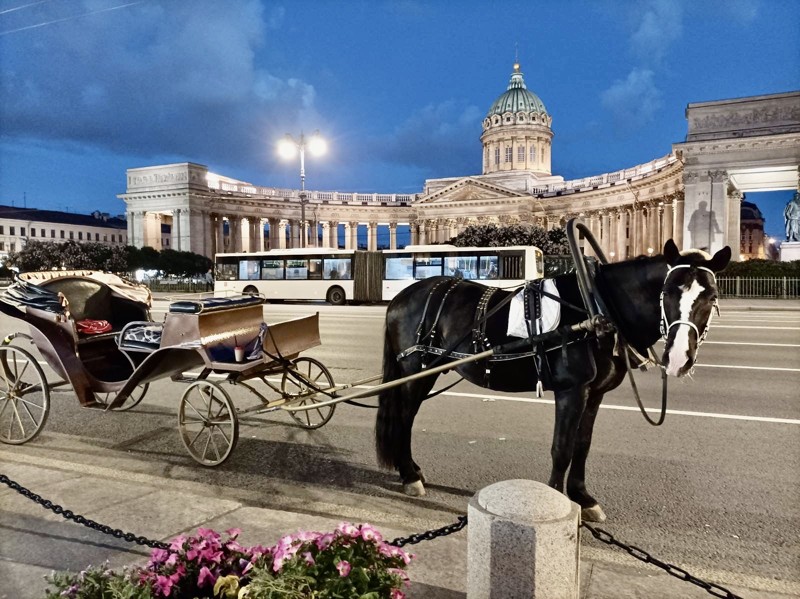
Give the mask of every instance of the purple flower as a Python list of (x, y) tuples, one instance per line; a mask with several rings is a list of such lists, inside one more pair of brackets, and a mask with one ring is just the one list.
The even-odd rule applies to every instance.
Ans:
[(159, 548), (155, 548), (151, 553), (150, 564), (159, 564), (165, 562), (170, 555), (168, 551)]
[(205, 566), (201, 568), (198, 578), (197, 586), (201, 588), (207, 585), (213, 587), (217, 577)]
[(351, 570), (351, 566), (349, 562), (342, 560), (335, 565), (341, 577), (347, 577)]
[(157, 575), (154, 587), (154, 589), (157, 595), (161, 595), (165, 597), (169, 597), (173, 586), (173, 580), (169, 577), (161, 575)]

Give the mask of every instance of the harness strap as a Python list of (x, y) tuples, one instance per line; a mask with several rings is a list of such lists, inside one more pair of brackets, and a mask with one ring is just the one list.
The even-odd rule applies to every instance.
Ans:
[[(486, 335), (487, 320), (485, 317), (491, 298), (498, 289), (495, 287), (487, 287), (484, 291), (480, 299), (476, 308), (475, 319), (475, 325), (473, 329), (473, 349), (475, 353), (489, 349), (491, 345)], [(485, 369), (485, 383), (488, 388), (491, 371), (491, 360), (487, 358)]]

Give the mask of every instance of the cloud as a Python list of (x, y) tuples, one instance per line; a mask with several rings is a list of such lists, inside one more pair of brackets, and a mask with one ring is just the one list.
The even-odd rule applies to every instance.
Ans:
[(683, 9), (681, 3), (670, 0), (651, 0), (645, 4), (645, 8), (631, 37), (631, 46), (636, 56), (645, 64), (659, 64), (663, 59), (672, 43), (679, 38), (682, 32), (682, 25)]
[(470, 175), (479, 173), (481, 152), (479, 138), (480, 124), (484, 114), (477, 107), (454, 100), (449, 100), (436, 104), (430, 104), (413, 114), (386, 136), (372, 140), (369, 144), (369, 154), (375, 159), (421, 168), (428, 173), (448, 173), (454, 175)]
[[(263, 159), (265, 138), (275, 126), (281, 133), (315, 112), (315, 89), (311, 83), (296, 78), (284, 79), (257, 66), (256, 55), (270, 30), (282, 24), (284, 8), (265, 9), (258, 0), (241, 0), (233, 10), (228, 4), (207, 0), (188, 2), (150, 1), (123, 9), (86, 16), (0, 37), (1, 74), (0, 105), (4, 136), (15, 139), (38, 139), (67, 144), (78, 142), (122, 154), (183, 156), (219, 164), (252, 163)], [(18, 16), (26, 20), (13, 23), (9, 27), (52, 21), (80, 10), (74, 2), (38, 4)]]
[(662, 104), (661, 93), (654, 84), (654, 72), (648, 69), (634, 68), (624, 80), (617, 80), (607, 89), (601, 93), (601, 104), (612, 114), (617, 131), (621, 133), (629, 132), (640, 128), (651, 121)]

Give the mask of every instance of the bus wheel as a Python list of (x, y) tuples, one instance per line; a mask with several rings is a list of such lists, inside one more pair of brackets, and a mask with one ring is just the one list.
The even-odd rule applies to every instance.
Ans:
[(258, 292), (257, 288), (251, 285), (249, 285), (243, 289), (243, 294), (248, 295), (256, 295), (259, 293)]
[(329, 304), (338, 306), (346, 304), (346, 296), (344, 291), (341, 287), (335, 286), (328, 290), (326, 299)]

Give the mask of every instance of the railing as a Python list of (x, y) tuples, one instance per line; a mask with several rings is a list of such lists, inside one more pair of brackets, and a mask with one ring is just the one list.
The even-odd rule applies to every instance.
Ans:
[(717, 282), (721, 297), (736, 298), (768, 298), (791, 299), (800, 299), (800, 278), (794, 277), (718, 277)]

